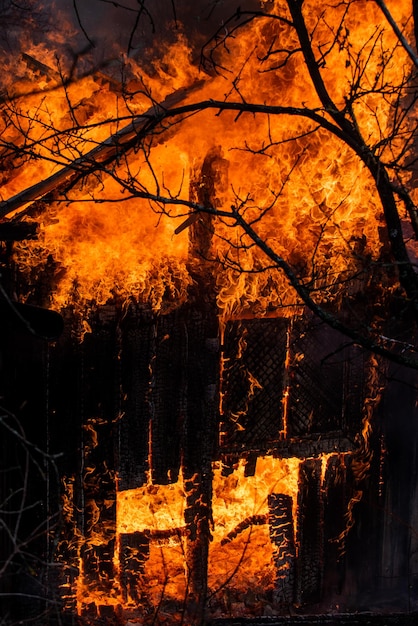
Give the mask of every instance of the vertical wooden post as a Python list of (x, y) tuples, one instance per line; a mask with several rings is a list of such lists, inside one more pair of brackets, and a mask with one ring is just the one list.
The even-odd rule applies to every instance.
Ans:
[(132, 305), (118, 325), (119, 342), (120, 390), (120, 408), (117, 427), (117, 438), (115, 442), (117, 460), (118, 486), (119, 491), (137, 488), (146, 482), (148, 468), (150, 406), (149, 408), (150, 378), (150, 364), (154, 351), (155, 320), (150, 313)]
[(119, 539), (120, 569), (120, 583), (124, 602), (132, 602), (136, 605), (147, 599), (142, 597), (146, 589), (145, 585), (141, 584), (146, 562), (149, 556), (149, 538), (142, 532), (120, 534)]
[[(203, 623), (207, 591), (209, 543), (211, 538), (210, 530), (212, 519), (212, 464), (215, 454), (219, 406), (219, 366), (220, 358), (219, 329), (214, 269), (210, 259), (213, 231), (213, 216), (204, 213), (197, 215), (189, 230), (189, 271), (195, 283), (189, 292), (189, 302), (183, 309), (187, 331), (186, 368), (186, 414), (183, 453), (183, 466), (186, 488), (186, 502), (185, 519), (188, 530), (186, 553), (189, 598), (187, 603), (189, 615), (195, 625)], [(218, 146), (209, 151), (195, 180), (191, 184), (190, 193), (191, 199), (205, 206), (217, 206), (216, 198), (225, 185), (226, 163)]]
[(298, 554), (296, 592), (296, 603), (300, 605), (317, 603), (321, 599), (323, 572), (323, 509), (321, 485), (321, 459), (307, 459), (301, 463), (299, 475), (299, 486), (297, 532)]
[(347, 514), (349, 502), (353, 494), (353, 478), (350, 469), (350, 461), (351, 457), (342, 455), (333, 455), (328, 461), (324, 481), (324, 595), (327, 599), (328, 604), (334, 602), (339, 604), (346, 577), (346, 563), (345, 554), (346, 548)]
[(185, 519), (188, 530), (186, 554), (189, 597), (188, 607), (194, 614), (194, 623), (198, 624), (202, 621), (206, 599), (209, 543), (211, 536), (210, 530), (212, 517), (212, 463), (214, 456), (216, 442), (218, 411), (218, 388), (217, 381), (219, 369), (219, 343), (217, 337), (218, 326), (215, 319), (208, 315), (198, 314), (195, 310), (190, 313), (188, 325), (187, 384), (187, 416), (185, 428), (185, 439), (183, 453), (183, 462), (186, 491), (186, 502)]
[(292, 604), (294, 596), (295, 568), (295, 561), (296, 555), (295, 550), (294, 533), (292, 511), (292, 497), (284, 494), (271, 494), (268, 499), (269, 513), (269, 532), (273, 547), (273, 558), (276, 569), (276, 587), (274, 595), (275, 604), (284, 605), (288, 605)]
[[(117, 387), (118, 376), (116, 372), (118, 347), (115, 335), (115, 316), (112, 310), (109, 319), (103, 319), (100, 310), (91, 322), (94, 332), (85, 336), (80, 348), (80, 409), (82, 417), (80, 483), (77, 506), (79, 513), (79, 527), (84, 538), (84, 542), (80, 552), (83, 576), (82, 583), (86, 589), (93, 592), (110, 593), (114, 587), (115, 579), (114, 558), (116, 525), (116, 485), (114, 443), (116, 429), (115, 418), (119, 401), (119, 391)], [(102, 381), (112, 381), (113, 385), (105, 385)], [(99, 604), (98, 611), (102, 610)]]

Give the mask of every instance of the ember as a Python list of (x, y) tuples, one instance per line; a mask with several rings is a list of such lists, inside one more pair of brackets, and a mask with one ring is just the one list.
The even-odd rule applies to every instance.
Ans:
[[(109, 44), (109, 56), (89, 38), (90, 14), (73, 7), (65, 20), (80, 52), (69, 52), (65, 40), (52, 33), (47, 7), (33, 16), (41, 32), (20, 40), (19, 7), (7, 6), (15, 53), (3, 52), (9, 76), (3, 78), (1, 108), (1, 311), (5, 310), (1, 354), (4, 365), (3, 466), (5, 492), (0, 519), (5, 536), (0, 570), (6, 582), (1, 598), (27, 600), (5, 606), (12, 620), (30, 619), (39, 624), (78, 620), (80, 624), (205, 624), (245, 618), (290, 623), (336, 615), (342, 623), (351, 612), (410, 613), (418, 609), (417, 504), (416, 314), (418, 310), (416, 187), (416, 57), (411, 44), (415, 33), (410, 2), (385, 2), (249, 1), (240, 7), (214, 1), (193, 10), (182, 0), (173, 1), (169, 20), (161, 2), (152, 7), (103, 3), (102, 15), (124, 16), (119, 40)], [(161, 32), (158, 50), (150, 34)]]

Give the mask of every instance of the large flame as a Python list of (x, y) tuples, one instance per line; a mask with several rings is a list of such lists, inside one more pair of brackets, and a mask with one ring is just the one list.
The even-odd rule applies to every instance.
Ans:
[[(223, 476), (222, 464), (215, 464), (213, 471), (213, 524), (208, 565), (208, 579), (209, 593), (215, 606), (224, 606), (225, 592), (233, 599), (242, 596), (250, 588), (267, 602), (268, 591), (273, 591), (276, 575), (273, 560), (273, 548), (269, 533), (269, 495), (276, 493), (288, 495), (293, 505), (294, 521), (296, 517), (299, 459), (283, 460), (267, 456), (258, 458), (255, 476), (245, 476), (245, 462), (240, 460), (233, 472)], [(142, 535), (149, 544), (147, 556), (140, 569), (143, 574), (137, 574), (136, 583), (138, 596), (146, 599), (155, 610), (163, 599), (165, 603), (176, 601), (178, 609), (187, 596), (188, 586), (186, 563), (187, 535), (185, 518), (186, 488), (181, 474), (177, 483), (166, 485), (157, 485), (149, 483), (140, 488), (117, 492), (117, 511), (116, 542), (119, 537)], [(82, 570), (77, 593), (80, 610), (94, 601), (99, 605), (112, 605), (123, 604), (123, 597), (116, 581), (112, 592), (106, 599), (98, 582), (97, 589), (83, 582)], [(116, 575), (123, 576), (123, 555), (118, 547), (115, 554)], [(138, 603), (128, 594), (127, 602), (137, 607)], [(97, 537), (90, 539), (91, 543), (107, 541), (104, 535), (101, 541)]]
[[(297, 274), (311, 285), (320, 300), (335, 299), (366, 264), (380, 257), (381, 208), (369, 172), (351, 149), (313, 121), (299, 116), (269, 116), (208, 111), (189, 117), (146, 141), (142, 149), (130, 153), (105, 171), (98, 171), (62, 198), (52, 199), (37, 218), (41, 223), (39, 241), (20, 246), (17, 255), (22, 271), (38, 273), (52, 257), (58, 281), (51, 300), (59, 307), (78, 299), (99, 304), (116, 297), (150, 301), (157, 311), (168, 301), (183, 302), (190, 279), (186, 266), (188, 250), (187, 230), (174, 234), (187, 209), (168, 209), (173, 219), (161, 218), (161, 206), (140, 198), (129, 199), (130, 193), (117, 182), (153, 194), (188, 200), (190, 177), (214, 145), (220, 144), (228, 169), (228, 184), (217, 190), (216, 206), (245, 205), (245, 218), (256, 221), (258, 234), (294, 267)], [(159, 101), (177, 89), (191, 86), (203, 76), (192, 62), (187, 40), (182, 36), (154, 64), (154, 77), (149, 77), (131, 58), (125, 66), (126, 81), (118, 95), (96, 74), (63, 86), (38, 83), (40, 93), (28, 94), (33, 86), (31, 68), (22, 61), (21, 78), (13, 87), (15, 100), (4, 108), (2, 139), (22, 146), (22, 165), (13, 169), (1, 192), (4, 200), (62, 168), (118, 131), (131, 116), (146, 111), (152, 101)], [(378, 144), (392, 120), (390, 86), (400, 80), (399, 67), (407, 67), (406, 55), (375, 3), (363, 2), (330, 8), (323, 17), (317, 2), (303, 4), (308, 26), (313, 29), (313, 50), (323, 57), (323, 78), (335, 106), (342, 106), (356, 80), (359, 88), (353, 106), (361, 133), (370, 144)], [(187, 100), (225, 99), (316, 109), (320, 104), (300, 53), (292, 52), (297, 45), (294, 32), (285, 20), (258, 19), (214, 52), (221, 74), (204, 78), (204, 85)], [(217, 274), (219, 307), (227, 316), (241, 314), (246, 309), (261, 315), (296, 303), (295, 295), (277, 270), (260, 272), (266, 263), (262, 255), (230, 222), (216, 221), (212, 257), (225, 263)], [(58, 74), (51, 54), (38, 45), (27, 52)], [(409, 15), (408, 1), (391, 6), (401, 23)], [(276, 2), (272, 13), (290, 19), (284, 2)], [(397, 146), (381, 142), (379, 151), (382, 156)], [(280, 50), (269, 55), (274, 40), (280, 39)], [(247, 272), (242, 274), (234, 269), (236, 262)]]

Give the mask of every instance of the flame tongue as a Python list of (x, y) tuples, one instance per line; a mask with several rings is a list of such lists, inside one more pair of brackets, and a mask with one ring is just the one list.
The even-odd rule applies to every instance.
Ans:
[[(123, 159), (94, 174), (57, 203), (49, 199), (38, 218), (43, 224), (38, 242), (21, 244), (16, 256), (24, 274), (38, 274), (53, 257), (59, 279), (51, 299), (60, 307), (74, 300), (102, 304), (117, 294), (152, 302), (153, 309), (161, 309), (166, 299), (182, 303), (191, 280), (186, 267), (188, 253), (187, 228), (181, 229), (186, 209), (167, 209), (173, 220), (160, 218), (162, 206), (130, 195), (146, 192), (188, 201), (196, 172), (203, 164), (218, 138), (222, 138), (222, 158), (228, 177), (215, 183), (215, 206), (243, 205), (246, 218), (257, 225), (257, 232), (294, 268), (299, 278), (313, 285), (317, 298), (338, 299), (351, 277), (357, 276), (365, 259), (377, 259), (380, 253), (380, 211), (372, 180), (352, 150), (314, 122), (300, 116), (240, 116), (237, 121), (232, 111), (217, 116), (210, 110), (188, 118), (140, 144)], [(27, 151), (38, 159), (25, 158), (20, 168), (14, 169), (3, 189), (4, 197), (15, 197), (41, 177), (59, 176), (56, 169), (70, 172), (81, 155), (101, 153), (109, 137), (124, 136), (122, 119), (145, 112), (150, 104), (143, 90), (134, 89), (134, 80), (143, 80), (157, 102), (172, 90), (198, 84), (193, 100), (223, 99), (225, 91), (224, 75), (202, 82), (190, 58), (190, 50), (181, 36), (155, 67), (160, 79), (147, 78), (131, 59), (128, 64), (132, 83), (125, 85), (128, 98), (115, 94), (94, 75), (48, 93), (26, 95), (5, 109), (4, 139), (31, 146)], [(272, 38), (280, 36), (284, 50), (297, 46), (290, 22), (265, 19), (256, 20), (229, 43), (228, 53), (215, 52), (221, 64), (239, 78), (227, 99), (275, 103), (280, 92), (280, 104), (286, 107), (317, 107), (319, 103), (301, 55), (293, 54), (286, 59), (267, 55)], [(278, 271), (262, 270), (267, 264), (263, 256), (240, 232), (237, 247), (228, 222), (219, 220), (214, 224), (216, 239), (208, 256), (227, 262), (217, 274), (218, 304), (226, 315), (265, 314), (296, 303), (293, 292)], [(359, 19), (360, 10), (332, 8), (336, 25), (343, 19), (340, 47), (334, 46), (327, 53), (325, 84), (337, 106), (343, 104), (357, 54), (369, 54), (366, 74), (372, 76), (381, 61), (373, 26), (380, 17), (377, 6), (367, 2), (368, 19)], [(377, 141), (390, 116), (390, 99), (366, 94), (354, 102), (362, 133)], [(313, 46), (322, 50), (321, 41), (330, 39), (334, 31), (329, 21), (317, 16), (317, 5), (303, 5), (309, 27), (315, 24)], [(52, 59), (38, 48), (29, 54), (51, 68)], [(390, 28), (378, 34), (388, 48), (396, 41)], [(388, 78), (400, 64), (394, 61), (384, 68)], [(273, 10), (287, 19), (281, 1)], [(348, 58), (345, 43), (350, 31), (350, 46)], [(247, 273), (234, 271), (238, 263)], [(60, 135), (47, 131), (55, 127)], [(395, 52), (403, 60), (402, 49)]]
[[(257, 468), (254, 476), (245, 476), (245, 463), (241, 460), (235, 470), (225, 475), (221, 464), (214, 467), (212, 508), (213, 524), (208, 563), (208, 577), (209, 593), (217, 595), (232, 579), (236, 594), (243, 593), (249, 588), (265, 594), (268, 588), (273, 589), (276, 575), (273, 565), (273, 555), (268, 526), (269, 514), (268, 499), (271, 494), (277, 493), (286, 494), (293, 503), (293, 516), (296, 512), (299, 459), (282, 460), (269, 457), (260, 457), (257, 462)], [(187, 488), (181, 475), (179, 481), (169, 485), (145, 485), (141, 488), (119, 492), (117, 496), (117, 534), (126, 537), (140, 532), (150, 543), (149, 558), (144, 565), (142, 585), (151, 585), (151, 592), (154, 600), (164, 593), (169, 597), (180, 599), (187, 593), (188, 579), (185, 558), (187, 551), (188, 534), (185, 517)]]

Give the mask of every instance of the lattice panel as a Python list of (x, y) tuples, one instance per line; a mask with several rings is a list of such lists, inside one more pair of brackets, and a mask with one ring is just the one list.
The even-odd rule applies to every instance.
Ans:
[(240, 444), (262, 446), (277, 438), (282, 426), (282, 402), (286, 346), (287, 320), (256, 319), (228, 323), (225, 333), (224, 348), (225, 369), (222, 383), (224, 420), (223, 429), (225, 445)]
[(344, 337), (332, 329), (322, 324), (312, 320), (309, 324), (305, 321), (294, 324), (291, 337), (289, 376), (290, 383), (289, 390), (288, 436), (300, 436), (314, 434), (321, 434), (345, 430), (345, 416), (344, 409), (346, 370), (348, 366), (346, 342)]

